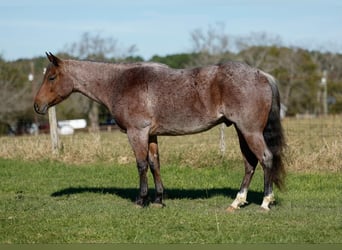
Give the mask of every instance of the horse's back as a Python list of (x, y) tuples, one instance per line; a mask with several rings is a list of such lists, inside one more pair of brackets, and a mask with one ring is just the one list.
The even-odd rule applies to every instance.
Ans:
[(271, 91), (267, 79), (260, 71), (245, 64), (237, 62), (229, 62), (220, 64), (191, 69), (173, 69), (162, 64), (144, 63), (128, 69), (123, 75), (121, 97), (130, 117), (136, 117), (140, 120), (146, 120), (145, 124), (151, 124), (151, 132), (157, 134), (186, 134), (200, 132), (208, 129), (223, 121), (239, 122), (248, 119), (248, 117), (265, 116), (264, 109), (268, 109), (270, 104), (267, 99), (271, 99)]
[(251, 67), (243, 63), (235, 62), (228, 62), (226, 63), (191, 69), (183, 70), (165, 69), (164, 74), (159, 81), (152, 84), (149, 96), (155, 101), (156, 99), (154, 113), (164, 128), (170, 125), (175, 126), (175, 133), (187, 132), (193, 130), (200, 133), (203, 130), (208, 129), (222, 121), (226, 121), (226, 123), (243, 121), (250, 120), (258, 116), (263, 120), (267, 118), (271, 103), (271, 90), (267, 79), (260, 70)]

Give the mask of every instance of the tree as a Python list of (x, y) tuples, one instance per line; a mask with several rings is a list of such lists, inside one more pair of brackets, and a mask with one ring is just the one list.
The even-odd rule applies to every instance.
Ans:
[(168, 55), (163, 57), (156, 55), (153, 56), (150, 60), (150, 61), (162, 63), (167, 65), (173, 68), (179, 68), (177, 69), (184, 68), (191, 63), (194, 57), (196, 57), (197, 54), (191, 53), (193, 54), (182, 53), (180, 54)]
[(327, 77), (328, 111), (330, 113), (342, 113), (342, 55), (335, 53), (322, 53), (318, 51), (312, 51), (311, 54), (314, 61), (318, 66), (321, 75), (323, 71), (327, 71)]
[(309, 52), (305, 50), (298, 48), (280, 47), (275, 44), (270, 46), (253, 46), (239, 52), (238, 58), (245, 61), (250, 65), (261, 69), (275, 76), (278, 81), (278, 84), (281, 97), (281, 102), (288, 107), (288, 114), (305, 113), (314, 113), (317, 109), (317, 95), (319, 79), (319, 73), (318, 68)]
[(305, 50), (297, 48), (286, 48), (282, 47), (277, 49), (276, 55), (271, 62), (275, 65), (275, 68), (271, 71), (279, 81), (279, 85), (282, 101), (288, 108), (288, 114), (305, 113), (315, 113), (317, 109), (317, 95), (319, 80), (320, 80), (317, 66), (314, 62), (309, 52)]
[(279, 36), (266, 33), (267, 32), (253, 32), (247, 36), (241, 36), (236, 39), (236, 47), (239, 51), (238, 55), (238, 59), (245, 61), (246, 63), (255, 67), (259, 68), (263, 67), (265, 71), (271, 72), (270, 71), (274, 70), (274, 65), (265, 63), (271, 55), (275, 53), (274, 49), (278, 48), (282, 43), (281, 39)]
[(137, 48), (134, 44), (126, 48), (120, 49), (117, 40), (111, 37), (103, 37), (98, 33), (93, 34), (89, 32), (84, 32), (81, 36), (80, 40), (69, 45), (65, 45), (65, 51), (70, 54), (76, 58), (83, 60), (111, 61), (117, 59), (121, 60), (127, 57), (131, 57), (137, 50)]
[(233, 57), (229, 50), (229, 35), (225, 33), (225, 27), (222, 23), (218, 23), (214, 26), (209, 25), (207, 30), (200, 29), (196, 29), (190, 33), (191, 40), (192, 46), (192, 53), (195, 55), (192, 61), (186, 66), (200, 66), (219, 63), (229, 58)]
[(30, 105), (32, 101), (32, 95), (26, 93), (32, 93), (32, 85), (28, 82), (27, 75), (25, 75), (18, 69), (10, 64), (5, 62), (0, 58), (0, 98), (1, 102), (0, 109), (0, 122), (15, 125), (17, 115), (27, 110)]

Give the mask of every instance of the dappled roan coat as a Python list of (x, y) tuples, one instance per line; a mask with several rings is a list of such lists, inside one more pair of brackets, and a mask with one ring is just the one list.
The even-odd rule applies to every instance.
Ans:
[(135, 155), (140, 179), (140, 191), (136, 203), (142, 206), (147, 204), (148, 200), (147, 171), (149, 165), (154, 178), (156, 190), (155, 204), (163, 205), (163, 186), (161, 182), (157, 135), (182, 135), (201, 132), (207, 130), (220, 123), (224, 123), (228, 126), (233, 124), (237, 131), (245, 164), (245, 174), (238, 194), (228, 210), (233, 210), (246, 203), (247, 191), (258, 162), (263, 166), (265, 178), (264, 198), (261, 208), (268, 210), (270, 204), (274, 201), (273, 188), (273, 183), (280, 187), (283, 183), (284, 173), (284, 167), (282, 163), (282, 152), (284, 141), (280, 118), (280, 106), (279, 95), (275, 80), (272, 76), (262, 71), (238, 62), (230, 62), (193, 69), (172, 69), (165, 65), (156, 63), (145, 63), (113, 64), (71, 60), (62, 60), (51, 54), (47, 54), (50, 63), (44, 77), (43, 83), (36, 96), (34, 106), (35, 110), (41, 114), (45, 114), (49, 107), (57, 104), (65, 99), (73, 92), (79, 92), (98, 102), (103, 104), (110, 110), (118, 125), (127, 135)]

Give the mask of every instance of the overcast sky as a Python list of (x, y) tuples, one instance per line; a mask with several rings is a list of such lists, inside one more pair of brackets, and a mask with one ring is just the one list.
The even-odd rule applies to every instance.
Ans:
[(81, 0), (0, 0), (0, 53), (6, 60), (12, 60), (44, 55), (45, 51), (50, 51), (56, 53), (63, 50), (67, 44), (79, 41), (81, 36), (85, 32), (99, 33), (104, 37), (116, 38), (122, 47), (136, 45), (138, 49), (136, 55), (140, 55), (149, 60), (155, 54), (164, 55), (191, 51), (190, 32), (198, 28), (207, 29), (209, 25), (214, 25), (219, 22), (225, 24), (225, 32), (233, 36), (248, 35), (252, 32), (266, 32), (272, 35), (279, 35), (285, 45), (299, 46), (314, 49), (324, 48), (342, 53), (342, 0), (336, 0), (209, 0), (174, 0), (170, 1), (158, 0), (99, 0), (95, 1)]

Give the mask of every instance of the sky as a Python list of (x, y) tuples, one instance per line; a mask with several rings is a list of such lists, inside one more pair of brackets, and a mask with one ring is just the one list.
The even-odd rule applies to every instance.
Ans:
[(136, 55), (142, 56), (146, 61), (156, 54), (163, 56), (170, 54), (192, 52), (193, 46), (190, 37), (191, 32), (197, 29), (207, 30), (209, 26), (214, 26), (218, 23), (223, 24), (225, 28), (224, 32), (232, 37), (247, 36), (256, 32), (265, 32), (273, 36), (279, 36), (284, 46), (297, 46), (309, 49), (319, 49), (342, 53), (342, 0), (336, 0), (175, 0), (169, 1), (159, 0), (100, 0), (94, 1), (80, 0), (0, 0), (0, 55), (7, 60), (15, 60), (21, 58), (30, 58), (44, 55), (46, 50), (55, 53), (62, 52), (69, 45), (80, 40), (83, 33), (88, 32), (115, 39), (123, 49), (134, 44), (137, 48)]

